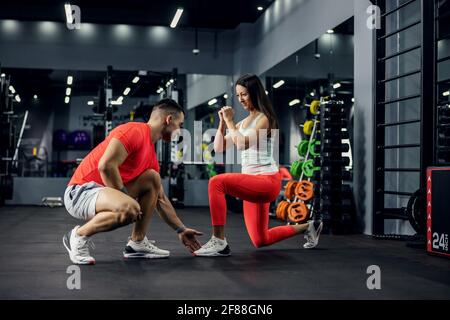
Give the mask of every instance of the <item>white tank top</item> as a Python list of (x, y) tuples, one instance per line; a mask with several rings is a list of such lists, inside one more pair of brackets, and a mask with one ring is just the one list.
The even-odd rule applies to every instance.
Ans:
[[(261, 175), (265, 175), (277, 173), (279, 170), (278, 166), (273, 156), (272, 143), (272, 139), (266, 136), (266, 141), (260, 141), (260, 148), (255, 144), (246, 149), (241, 151), (241, 160), (242, 168), (241, 172), (244, 174)], [(261, 112), (245, 129), (241, 127), (243, 123), (242, 121), (239, 126), (239, 131), (242, 135), (247, 136), (258, 134), (255, 129), (257, 121), (264, 115)]]

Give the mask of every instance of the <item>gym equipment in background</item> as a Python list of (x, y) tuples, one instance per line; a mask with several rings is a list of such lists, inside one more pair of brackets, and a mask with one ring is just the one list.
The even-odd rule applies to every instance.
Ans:
[[(450, 223), (450, 202), (447, 189), (450, 184), (450, 167), (427, 167), (426, 200), (426, 224), (427, 252), (447, 257), (450, 257), (449, 245)], [(423, 216), (418, 223), (423, 223)]]

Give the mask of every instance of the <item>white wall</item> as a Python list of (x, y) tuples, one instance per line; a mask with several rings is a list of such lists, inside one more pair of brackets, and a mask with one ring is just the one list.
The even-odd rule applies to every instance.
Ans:
[(367, 27), (366, 22), (368, 16), (366, 12), (367, 8), (371, 4), (369, 0), (354, 0), (354, 21), (355, 25), (354, 44), (354, 94), (355, 98), (354, 119), (354, 130), (355, 134), (354, 139), (354, 192), (358, 217), (361, 224), (360, 229), (366, 234), (372, 234), (373, 183), (373, 123), (374, 119), (373, 115), (374, 69), (374, 32)]

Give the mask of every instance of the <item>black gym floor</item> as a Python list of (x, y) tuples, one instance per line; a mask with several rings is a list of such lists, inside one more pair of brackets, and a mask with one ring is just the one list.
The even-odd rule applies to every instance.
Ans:
[[(129, 227), (94, 236), (95, 250), (91, 251), (97, 262), (95, 266), (81, 266), (81, 290), (68, 290), (66, 284), (69, 274), (65, 272), (71, 264), (61, 240), (64, 233), (77, 223), (61, 208), (27, 207), (1, 207), (0, 212), (0, 299), (233, 299), (450, 299), (450, 260), (428, 255), (424, 251), (407, 247), (403, 241), (375, 240), (368, 236), (361, 235), (341, 236), (323, 235), (318, 248), (314, 250), (301, 249), (302, 237), (295, 237), (266, 248), (254, 249), (246, 232), (241, 215), (229, 213), (227, 233), (233, 256), (226, 258), (194, 258), (180, 244), (174, 232), (158, 217), (154, 217), (149, 233), (149, 238), (157, 240), (157, 246), (171, 250), (171, 258), (163, 260), (141, 260), (127, 261), (122, 259), (122, 251), (130, 231)], [(186, 224), (204, 232), (203, 241), (208, 241), (210, 231), (208, 208), (186, 208), (177, 212)], [(381, 269), (381, 290), (368, 290), (366, 283), (369, 276), (366, 272), (369, 265), (378, 265)], [(270, 225), (278, 225), (275, 220)]]

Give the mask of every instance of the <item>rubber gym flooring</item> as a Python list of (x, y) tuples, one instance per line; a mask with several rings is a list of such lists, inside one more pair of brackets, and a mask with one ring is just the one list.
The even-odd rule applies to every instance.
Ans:
[[(225, 258), (194, 258), (180, 244), (174, 232), (157, 216), (153, 218), (148, 237), (156, 240), (159, 247), (171, 250), (171, 258), (162, 260), (124, 260), (121, 255), (131, 228), (127, 227), (110, 232), (94, 236), (95, 250), (90, 251), (98, 262), (93, 266), (81, 266), (80, 290), (69, 290), (66, 283), (70, 274), (65, 272), (71, 264), (66, 251), (62, 244), (62, 235), (78, 222), (69, 216), (63, 208), (29, 207), (10, 207), (0, 207), (0, 299), (192, 299), (261, 299), (265, 300), (306, 299), (450, 299), (450, 260), (428, 255), (422, 250), (406, 247), (403, 241), (376, 240), (365, 235), (349, 235), (345, 236), (323, 235), (318, 248), (313, 250), (301, 249), (302, 237), (295, 237), (269, 247), (256, 249), (252, 246), (241, 215), (229, 213), (227, 230), (232, 256)], [(185, 223), (205, 233), (202, 239), (206, 243), (210, 233), (208, 208), (186, 208), (177, 211)], [(371, 265), (379, 265), (381, 272), (381, 290), (371, 290), (367, 289), (367, 268)], [(275, 221), (270, 221), (272, 226), (280, 223)]]

